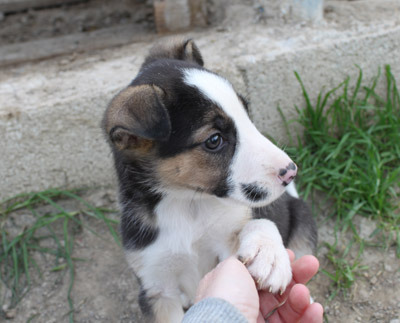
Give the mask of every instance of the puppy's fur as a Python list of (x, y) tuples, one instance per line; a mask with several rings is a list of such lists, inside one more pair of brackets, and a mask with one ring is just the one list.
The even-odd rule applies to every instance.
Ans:
[(202, 56), (192, 40), (177, 40), (159, 44), (153, 48), (143, 64), (137, 77), (111, 101), (104, 115), (103, 128), (112, 150), (119, 182), (119, 195), (122, 212), (121, 232), (127, 258), (141, 284), (139, 303), (149, 322), (180, 322), (186, 309), (192, 304), (199, 279), (220, 261), (234, 254), (245, 263), (260, 288), (276, 292), (284, 290), (291, 279), (291, 268), (285, 246), (294, 250), (297, 256), (312, 252), (316, 244), (317, 235), (315, 224), (305, 203), (299, 199), (293, 183), (288, 184), (296, 174), (296, 167), (287, 155), (259, 133), (248, 117), (247, 101), (236, 92), (228, 81), (204, 68)]

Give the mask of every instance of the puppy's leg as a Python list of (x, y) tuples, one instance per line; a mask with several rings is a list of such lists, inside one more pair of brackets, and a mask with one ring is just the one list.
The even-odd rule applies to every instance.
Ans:
[(161, 296), (163, 297), (156, 299), (153, 306), (154, 312), (154, 323), (179, 323), (182, 321), (184, 314), (183, 310), (182, 305), (179, 299), (175, 299)]
[(239, 249), (237, 253), (239, 259), (245, 263), (250, 273), (257, 282), (258, 288), (270, 290), (272, 292), (284, 291), (292, 278), (290, 262), (289, 257), (285, 248), (280, 234), (275, 224), (271, 221), (264, 219), (250, 220), (242, 230), (239, 235)]
[(310, 209), (304, 201), (296, 197), (297, 193), (292, 183), (288, 187), (292, 185), (289, 194), (284, 194), (278, 199), (265, 207), (253, 209), (253, 217), (259, 219), (263, 218), (273, 221), (276, 225), (282, 237), (285, 246), (294, 251), (297, 259), (306, 254), (313, 254), (317, 244), (317, 228)]
[(127, 252), (127, 258), (129, 263), (134, 270), (138, 278), (141, 285), (141, 292), (139, 296), (139, 304), (147, 322), (164, 323), (179, 323), (183, 318), (184, 312), (184, 308), (188, 308), (192, 303), (194, 299), (197, 285), (200, 278), (195, 266), (197, 260), (186, 254), (172, 254), (167, 250), (163, 249), (161, 245), (156, 246), (157, 241), (154, 248), (150, 247), (138, 252)]
[(163, 286), (162, 287), (156, 276), (153, 280), (157, 283), (156, 287), (153, 283), (151, 287), (146, 286), (143, 281), (150, 277), (148, 277), (138, 279), (141, 283), (141, 291), (139, 297), (139, 304), (142, 312), (147, 322), (162, 323), (177, 323), (182, 321), (184, 313), (182, 301), (181, 297), (182, 295), (178, 289), (167, 286)]
[(303, 200), (299, 199), (292, 199), (289, 201), (290, 215), (292, 227), (291, 230), (291, 235), (289, 236), (288, 243), (287, 247), (295, 252), (296, 258), (299, 258), (305, 255), (310, 254), (314, 254), (317, 244), (318, 238), (317, 227), (312, 215), (311, 211), (307, 205)]

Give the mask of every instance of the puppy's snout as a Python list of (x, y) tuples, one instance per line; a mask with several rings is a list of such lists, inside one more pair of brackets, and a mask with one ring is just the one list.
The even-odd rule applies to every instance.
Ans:
[(287, 186), (295, 177), (297, 173), (297, 166), (292, 162), (285, 168), (281, 168), (279, 171), (278, 177), (282, 184), (282, 185)]

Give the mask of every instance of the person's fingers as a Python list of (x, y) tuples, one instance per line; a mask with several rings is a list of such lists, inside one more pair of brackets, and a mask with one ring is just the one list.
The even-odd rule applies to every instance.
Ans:
[[(280, 306), (281, 302), (282, 302), (287, 298), (288, 292), (286, 292), (281, 296), (278, 294), (274, 294), (270, 293), (264, 290), (259, 292), (260, 310), (264, 318), (271, 312), (275, 309)], [(289, 291), (291, 287), (288, 287)]]
[(293, 286), (288, 299), (286, 303), (282, 306), (277, 309), (268, 319), (268, 323), (289, 323), (293, 322), (316, 323), (323, 323), (323, 309), (321, 304), (317, 303), (309, 304), (309, 292), (306, 286), (299, 284)]
[(244, 264), (234, 257), (230, 257), (222, 262), (213, 270), (204, 277), (199, 283), (197, 293), (196, 302), (208, 297), (213, 297), (222, 299), (228, 302), (234, 306), (251, 322), (256, 322), (259, 312), (259, 299), (255, 283)]
[(310, 305), (309, 300), (309, 292), (307, 288), (303, 285), (294, 285), (289, 295), (287, 302), (276, 310), (268, 319), (268, 323), (298, 322), (301, 319), (308, 306)]
[(259, 314), (257, 318), (257, 323), (265, 323), (265, 321), (264, 317), (263, 317), (261, 312), (259, 312)]
[[(292, 267), (293, 279), (291, 283), (287, 286), (286, 291), (282, 295), (278, 294), (272, 294), (266, 291), (259, 291), (260, 305), (261, 313), (265, 316), (285, 301), (289, 295), (291, 288), (297, 283), (305, 284), (307, 282), (317, 273), (319, 266), (319, 262), (314, 256), (308, 255), (300, 258), (292, 262)], [(294, 257), (293, 251), (289, 250), (288, 249), (289, 257)]]
[[(284, 305), (277, 309), (277, 314), (278, 312), (280, 318), (285, 322), (295, 322), (299, 320), (302, 316), (305, 311), (310, 304), (310, 298), (309, 291), (306, 286), (300, 284), (296, 284), (292, 289), (290, 293), (287, 301)], [(272, 319), (270, 322), (274, 322)]]
[(312, 303), (314, 304), (310, 304), (304, 313), (300, 321), (300, 322), (305, 323), (322, 323), (323, 321), (323, 308), (321, 304), (317, 303)]
[(289, 249), (286, 249), (289, 255), (290, 260), (291, 264), (295, 259), (295, 255), (293, 251)]
[(315, 257), (311, 255), (306, 255), (297, 260), (296, 260), (292, 263), (292, 267), (293, 279), (296, 283), (306, 284), (317, 272), (319, 267), (319, 262), (316, 257)]

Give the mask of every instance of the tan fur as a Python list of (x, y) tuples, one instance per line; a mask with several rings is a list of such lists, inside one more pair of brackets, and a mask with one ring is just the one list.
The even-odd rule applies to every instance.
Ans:
[[(112, 128), (116, 126), (121, 126), (127, 128), (134, 126), (138, 123), (136, 119), (144, 119), (151, 118), (149, 111), (149, 107), (153, 105), (155, 100), (155, 94), (161, 97), (163, 96), (163, 90), (154, 85), (140, 85), (134, 87), (130, 86), (120, 92), (112, 101), (106, 112), (106, 132), (109, 133)], [(135, 114), (138, 118), (134, 119), (131, 113), (134, 107)]]
[(112, 141), (115, 147), (120, 150), (134, 150), (140, 154), (145, 154), (151, 151), (154, 146), (154, 141), (147, 138), (142, 138), (133, 134), (130, 130), (139, 129), (145, 125), (150, 124), (154, 119), (154, 115), (158, 112), (153, 110), (158, 103), (157, 100), (161, 100), (164, 95), (163, 90), (154, 85), (141, 85), (137, 86), (130, 86), (120, 92), (111, 102), (106, 112), (103, 123), (104, 130), (106, 131), (107, 135), (111, 135), (110, 132), (113, 128), (118, 127), (112, 134)]
[(178, 57), (183, 60), (189, 61), (196, 62), (196, 57), (200, 55), (199, 51), (193, 40), (183, 37), (175, 36), (162, 41), (151, 48), (149, 53), (149, 57), (158, 58), (164, 58), (177, 59)]
[[(230, 246), (232, 255), (233, 254), (236, 254), (239, 248), (240, 242), (239, 236), (240, 232), (241, 231), (236, 231), (235, 233), (234, 231), (230, 237), (228, 244)], [(244, 219), (243, 218), (243, 223), (242, 228), (251, 218), (250, 214), (249, 217)]]
[(209, 157), (206, 152), (202, 151), (200, 148), (185, 152), (174, 157), (169, 158), (160, 162), (158, 166), (158, 172), (162, 180), (170, 185), (188, 188), (205, 190), (214, 186), (220, 175), (218, 170), (211, 166)]
[(193, 41), (191, 40), (189, 40), (185, 48), (185, 51), (186, 59), (191, 61), (195, 61), (194, 56), (195, 46)]
[[(221, 175), (221, 170), (215, 163), (214, 158), (210, 154), (206, 152), (199, 146), (199, 147), (192, 149), (173, 157), (167, 159), (160, 162), (158, 166), (158, 173), (162, 181), (171, 185), (193, 189), (198, 189), (207, 191), (207, 189), (214, 187), (219, 180)], [(212, 135), (219, 131), (210, 126), (210, 121), (218, 115), (223, 118), (229, 118), (222, 110), (213, 110), (204, 117), (204, 121), (206, 125), (193, 132), (192, 138), (194, 143), (200, 144), (204, 142)]]

